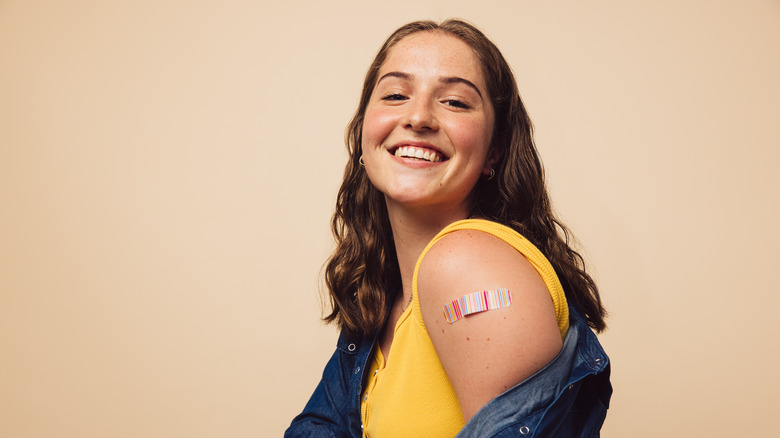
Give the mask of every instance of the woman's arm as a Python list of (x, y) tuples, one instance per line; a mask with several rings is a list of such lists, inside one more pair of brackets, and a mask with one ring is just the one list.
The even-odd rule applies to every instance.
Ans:
[[(554, 358), (561, 348), (562, 342), (550, 293), (538, 273), (523, 255), (501, 239), (481, 231), (461, 230), (449, 234), (438, 241), (426, 254), (419, 269), (417, 287), (424, 322), (443, 367), (457, 395), (466, 422), (487, 402), (538, 371)], [(500, 288), (510, 289), (513, 301), (508, 307), (476, 313), (451, 323), (447, 322), (443, 313), (445, 304), (472, 292)]]

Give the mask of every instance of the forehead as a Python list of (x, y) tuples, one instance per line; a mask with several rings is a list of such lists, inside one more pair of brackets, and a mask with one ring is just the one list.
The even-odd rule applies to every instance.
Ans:
[(473, 49), (459, 38), (447, 33), (438, 31), (420, 31), (405, 37), (389, 50), (388, 55), (380, 70), (380, 75), (390, 71), (398, 71), (425, 76), (458, 76), (471, 81), (484, 89), (484, 83), (481, 65)]

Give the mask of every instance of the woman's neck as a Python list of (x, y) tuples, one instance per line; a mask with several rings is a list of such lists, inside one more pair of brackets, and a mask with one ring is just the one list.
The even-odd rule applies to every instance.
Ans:
[(387, 206), (389, 219), (392, 230), (401, 278), (404, 308), (411, 299), (412, 295), (412, 282), (415, 265), (420, 255), (432, 238), (445, 227), (451, 223), (468, 217), (468, 213), (462, 209), (447, 211), (443, 209), (413, 209), (388, 203)]

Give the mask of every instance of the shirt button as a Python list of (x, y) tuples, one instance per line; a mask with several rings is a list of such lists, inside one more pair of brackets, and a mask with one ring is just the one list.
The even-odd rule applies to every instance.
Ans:
[(378, 369), (377, 368), (374, 372), (374, 376), (375, 375), (378, 373)]
[(527, 426), (523, 426), (519, 429), (519, 433), (522, 435), (527, 435), (530, 431), (530, 430)]
[(355, 374), (358, 374), (360, 370), (360, 367), (358, 366), (355, 371)]
[(355, 351), (356, 347), (357, 346), (353, 343), (352, 343), (348, 345), (348, 351), (352, 352)]

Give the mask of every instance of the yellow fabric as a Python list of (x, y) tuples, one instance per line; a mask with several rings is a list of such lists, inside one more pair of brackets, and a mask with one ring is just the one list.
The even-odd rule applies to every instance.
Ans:
[(490, 221), (478, 219), (470, 219), (455, 222), (444, 228), (427, 246), (418, 259), (414, 272), (412, 288), (412, 301), (396, 323), (389, 363), (385, 365), (384, 356), (378, 346), (369, 368), (365, 391), (361, 403), (361, 412), (364, 429), (364, 437), (374, 438), (393, 437), (454, 437), (465, 424), (456, 395), (443, 369), (424, 324), (418, 298), (417, 285), (418, 271), (423, 258), (431, 247), (444, 235), (459, 230), (479, 230), (500, 238), (523, 254), (539, 273), (551, 294), (561, 336), (565, 337), (569, 323), (567, 302), (561, 284), (550, 263), (536, 247), (511, 228)]

